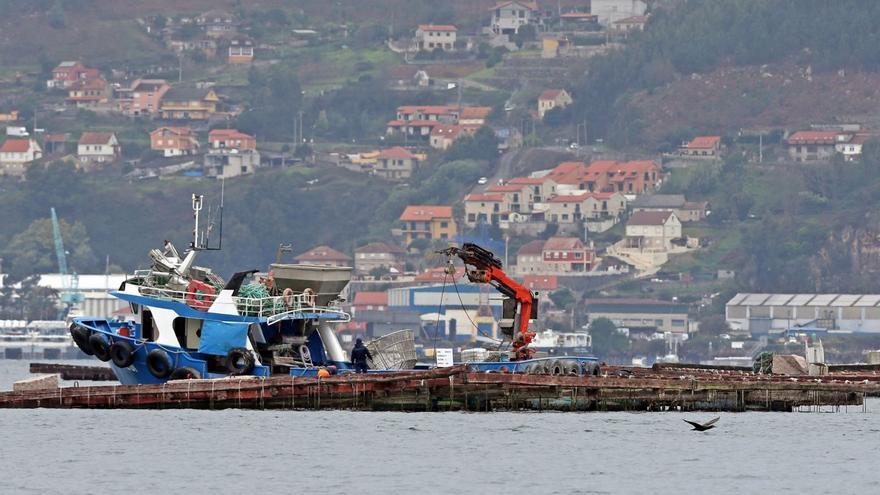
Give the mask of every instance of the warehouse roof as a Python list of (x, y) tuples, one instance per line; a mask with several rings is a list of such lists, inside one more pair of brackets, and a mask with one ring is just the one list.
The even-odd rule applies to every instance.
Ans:
[(880, 306), (880, 295), (872, 294), (776, 294), (751, 293), (739, 293), (726, 303), (727, 306), (818, 306), (851, 307), (869, 307)]

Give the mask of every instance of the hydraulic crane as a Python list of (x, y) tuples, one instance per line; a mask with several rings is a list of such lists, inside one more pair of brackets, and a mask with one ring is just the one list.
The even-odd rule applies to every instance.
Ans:
[(79, 291), (78, 284), (78, 275), (74, 272), (68, 280), (68, 271), (65, 251), (60, 227), (54, 207), (50, 209), (53, 232), (54, 242), (59, 269), (62, 280), (62, 288), (61, 296), (62, 308), (57, 319), (65, 319), (73, 306), (83, 301), (83, 294)]
[[(472, 282), (490, 284), (509, 299), (505, 300), (503, 316), (500, 326), (503, 332), (510, 336), (513, 340), (512, 349), (514, 355), (511, 360), (517, 361), (530, 359), (534, 353), (533, 349), (528, 348), (536, 333), (529, 331), (529, 320), (537, 318), (537, 308), (532, 292), (511, 278), (503, 271), (501, 261), (495, 257), (493, 253), (473, 243), (464, 243), (461, 248), (453, 246), (437, 252), (446, 255), (449, 259), (447, 264), (452, 265), (451, 257), (456, 256), (464, 262), (468, 279)], [(514, 336), (514, 329), (518, 330)]]

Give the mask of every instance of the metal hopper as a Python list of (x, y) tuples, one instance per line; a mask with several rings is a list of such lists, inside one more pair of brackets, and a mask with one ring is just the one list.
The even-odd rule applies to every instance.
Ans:
[(270, 269), (273, 274), (276, 286), (281, 290), (290, 288), (296, 293), (302, 293), (305, 289), (310, 288), (317, 294), (316, 301), (317, 306), (327, 306), (330, 301), (334, 300), (350, 281), (352, 268), (320, 265), (292, 264), (285, 264), (275, 263), (270, 265)]

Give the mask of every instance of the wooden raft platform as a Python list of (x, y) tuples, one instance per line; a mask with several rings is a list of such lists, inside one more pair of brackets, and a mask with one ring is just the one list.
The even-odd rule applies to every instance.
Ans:
[(562, 410), (567, 411), (620, 410), (645, 411), (681, 410), (732, 411), (761, 410), (789, 411), (802, 408), (862, 406), (865, 396), (880, 393), (880, 374), (860, 381), (827, 377), (784, 377), (725, 370), (608, 368), (602, 377), (559, 376), (472, 372), (464, 365), (440, 369), (364, 375), (347, 374), (322, 378), (285, 376), (266, 378), (245, 377), (208, 380), (185, 380), (159, 385), (72, 387), (0, 393), (0, 408), (67, 408), (328, 409), (424, 411)]

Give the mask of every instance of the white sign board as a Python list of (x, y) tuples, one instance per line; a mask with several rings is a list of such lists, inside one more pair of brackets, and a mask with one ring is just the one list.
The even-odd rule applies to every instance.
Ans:
[(453, 366), (453, 349), (449, 348), (437, 348), (436, 351), (436, 363), (437, 367), (449, 367)]

